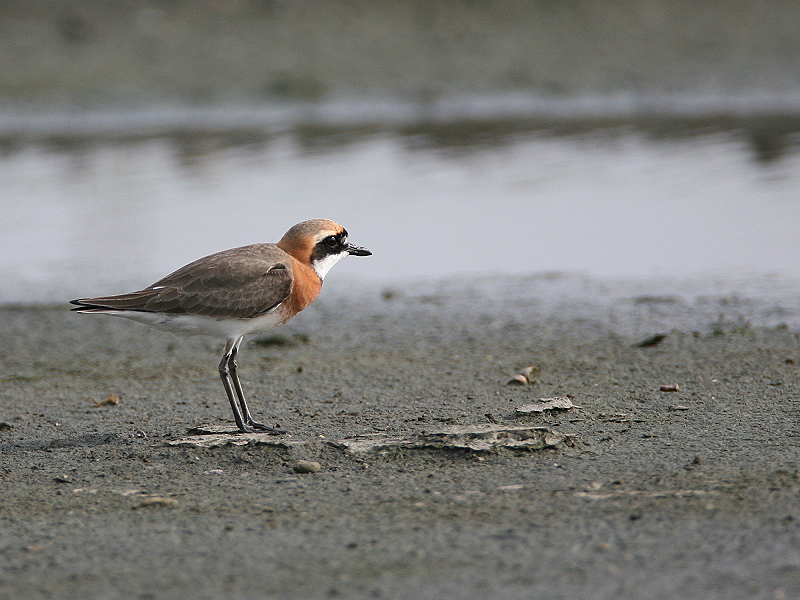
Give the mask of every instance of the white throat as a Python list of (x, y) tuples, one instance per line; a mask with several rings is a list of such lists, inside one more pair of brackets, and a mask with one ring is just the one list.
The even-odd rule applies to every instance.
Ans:
[(312, 263), (313, 269), (323, 281), (325, 276), (332, 267), (348, 253), (346, 251), (338, 254), (332, 254), (325, 257)]

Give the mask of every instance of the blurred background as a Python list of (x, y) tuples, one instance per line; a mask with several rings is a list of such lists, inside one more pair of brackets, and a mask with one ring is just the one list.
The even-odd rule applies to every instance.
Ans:
[(800, 281), (800, 4), (793, 0), (617, 0), (15, 0), (3, 0), (0, 11), (0, 302), (52, 301), (137, 288), (204, 254), (253, 242), (276, 241), (294, 222), (318, 216), (337, 220), (350, 231), (351, 241), (374, 250), (371, 259), (347, 260), (336, 268), (336, 278), (387, 283), (457, 276), (579, 273), (598, 278), (744, 277)]

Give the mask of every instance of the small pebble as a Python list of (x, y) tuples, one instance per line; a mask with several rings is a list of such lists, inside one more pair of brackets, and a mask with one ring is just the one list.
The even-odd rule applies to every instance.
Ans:
[(159, 507), (172, 508), (177, 507), (179, 503), (176, 499), (161, 497), (151, 497), (143, 500), (140, 505), (142, 507)]
[(665, 392), (676, 392), (680, 391), (679, 384), (675, 383), (676, 384), (663, 385), (660, 387), (660, 391)]
[(320, 471), (321, 467), (320, 463), (315, 461), (311, 461), (301, 460), (296, 463), (293, 467), (294, 472), (299, 473), (316, 473)]

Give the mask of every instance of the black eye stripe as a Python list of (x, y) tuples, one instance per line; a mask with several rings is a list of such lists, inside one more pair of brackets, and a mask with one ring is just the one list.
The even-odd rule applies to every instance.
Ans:
[(332, 250), (337, 249), (344, 249), (347, 243), (347, 236), (346, 231), (338, 234), (328, 236), (322, 239), (318, 244), (321, 246)]

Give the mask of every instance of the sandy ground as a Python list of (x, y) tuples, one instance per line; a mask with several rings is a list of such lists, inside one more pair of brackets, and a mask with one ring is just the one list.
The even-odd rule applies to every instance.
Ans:
[[(800, 598), (800, 479), (797, 473), (800, 336), (793, 326), (766, 326), (735, 318), (750, 305), (743, 299), (703, 299), (727, 315), (715, 321), (698, 314), (700, 304), (653, 295), (618, 302), (616, 312), (548, 302), (545, 288), (536, 288), (528, 303), (484, 303), (473, 288), (434, 288), (428, 293), (364, 290), (324, 297), (277, 337), (245, 344), (239, 363), (255, 414), (292, 434), (269, 439), (276, 444), (231, 444), (210, 448), (176, 444), (196, 425), (229, 425), (229, 411), (216, 371), (221, 343), (203, 338), (181, 339), (121, 320), (70, 314), (64, 306), (8, 306), (0, 308), (2, 375), (0, 393), (0, 598), (440, 598)], [(333, 443), (351, 436), (411, 436), (455, 426), (478, 427), (495, 420), (498, 426), (538, 425), (571, 435), (571, 444), (542, 450), (478, 452), (454, 448), (397, 448), (356, 455)], [(538, 398), (567, 395), (583, 408), (557, 414), (515, 418), (514, 407)], [(696, 317), (650, 348), (632, 345), (669, 310)], [(540, 367), (540, 379), (531, 386), (507, 387), (507, 378), (531, 363)], [(321, 463), (319, 473), (297, 474), (292, 468), (301, 458)], [(661, 392), (659, 386), (675, 383), (681, 391)], [(121, 402), (97, 407), (113, 394)], [(639, 329), (629, 328), (635, 310)]]

